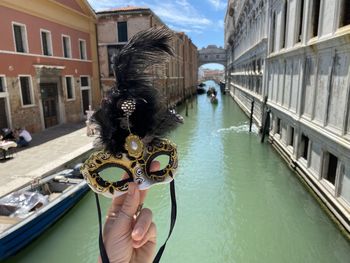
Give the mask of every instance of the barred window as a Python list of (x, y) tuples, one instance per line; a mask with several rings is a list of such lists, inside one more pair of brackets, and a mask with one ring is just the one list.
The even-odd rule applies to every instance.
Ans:
[(324, 156), (325, 160), (325, 173), (324, 175), (326, 180), (335, 185), (336, 176), (337, 172), (338, 162), (338, 158), (334, 155), (330, 153), (326, 153)]
[(66, 58), (71, 58), (71, 46), (70, 37), (68, 36), (63, 36), (62, 39), (63, 52), (63, 56)]
[(311, 37), (314, 37), (318, 35), (319, 22), (320, 4), (320, 0), (313, 0), (312, 7), (312, 21), (311, 19), (312, 25), (312, 33)]
[(13, 29), (14, 33), (15, 43), (16, 52), (28, 53), (27, 41), (27, 38), (26, 29), (24, 25), (17, 24), (13, 24)]
[(42, 51), (43, 55), (50, 56), (52, 56), (52, 48), (51, 33), (48, 31), (41, 30), (41, 35), (42, 47)]
[(67, 96), (67, 100), (73, 100), (75, 98), (75, 94), (73, 82), (73, 78), (74, 77), (68, 76), (66, 77), (65, 78), (66, 88)]
[(86, 46), (86, 41), (84, 40), (79, 40), (79, 47), (80, 55), (80, 59), (85, 60), (87, 59)]
[(30, 81), (30, 77), (25, 76), (21, 76), (20, 79), (20, 85), (22, 101), (22, 105), (24, 106), (33, 105), (33, 94), (31, 85)]
[(340, 9), (340, 27), (345, 26), (350, 24), (350, 1), (348, 0), (343, 0), (342, 3), (342, 5)]
[(5, 92), (5, 88), (4, 77), (0, 77), (0, 92)]

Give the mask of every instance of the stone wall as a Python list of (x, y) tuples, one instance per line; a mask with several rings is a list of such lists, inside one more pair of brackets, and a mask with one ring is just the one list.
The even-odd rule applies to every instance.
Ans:
[[(318, 9), (313, 0), (300, 0), (284, 1), (280, 0), (262, 1), (237, 1), (238, 10), (233, 10), (234, 24), (232, 44), (228, 43), (227, 49), (232, 59), (227, 66), (231, 94), (245, 112), (249, 115), (249, 104), (252, 99), (257, 99), (260, 105), (254, 113), (255, 120), (260, 124), (259, 119), (263, 116), (262, 97), (268, 97), (267, 106), (271, 111), (270, 141), (289, 164), (305, 181), (350, 233), (350, 90), (349, 85), (350, 69), (350, 17), (344, 20), (343, 8), (350, 5), (347, 1), (322, 1)], [(262, 89), (257, 92), (255, 88), (251, 89), (251, 80), (257, 77), (256, 60), (261, 62)], [(265, 14), (265, 18), (261, 19), (264, 29), (256, 30), (254, 23), (259, 20), (258, 15)], [(264, 32), (262, 39), (260, 32)], [(249, 18), (254, 20), (248, 23)]]

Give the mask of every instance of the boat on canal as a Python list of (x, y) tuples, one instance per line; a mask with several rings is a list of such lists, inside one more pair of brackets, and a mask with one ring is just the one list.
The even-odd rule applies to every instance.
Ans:
[(205, 94), (206, 91), (204, 87), (202, 86), (198, 86), (197, 89), (197, 93), (198, 95)]
[(211, 88), (208, 88), (207, 92), (207, 96), (211, 96), (212, 94), (216, 96), (217, 94), (217, 92), (215, 88), (213, 87), (209, 87)]
[(218, 104), (218, 100), (216, 96), (213, 94), (212, 94), (210, 98), (210, 102), (213, 104)]
[(226, 86), (224, 81), (222, 79), (219, 83), (220, 89), (221, 91), (225, 96), (226, 92), (225, 86)]
[(25, 187), (9, 194), (0, 199), (0, 261), (14, 254), (19, 250), (29, 244), (33, 239), (37, 237), (66, 213), (69, 209), (73, 207), (77, 202), (89, 189), (86, 182), (80, 175), (78, 167), (74, 169), (67, 169), (55, 174), (48, 176)]

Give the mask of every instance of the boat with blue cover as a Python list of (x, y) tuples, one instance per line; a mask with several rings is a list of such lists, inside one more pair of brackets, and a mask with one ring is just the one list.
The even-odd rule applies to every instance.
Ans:
[(39, 180), (5, 196), (0, 198), (0, 261), (12, 255), (30, 243), (35, 238), (41, 234), (67, 212), (71, 208), (88, 192), (89, 188), (87, 184), (80, 174), (78, 168), (74, 169), (67, 169)]

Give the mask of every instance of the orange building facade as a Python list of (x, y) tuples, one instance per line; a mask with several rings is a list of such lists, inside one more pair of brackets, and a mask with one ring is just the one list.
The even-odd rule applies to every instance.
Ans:
[(24, 127), (31, 132), (37, 132), (53, 126), (69, 122), (78, 122), (84, 119), (85, 112), (90, 105), (94, 108), (99, 104), (101, 97), (99, 81), (99, 71), (97, 53), (96, 30), (96, 16), (86, 0), (30, 0), (30, 6), (26, 0), (1, 0), (0, 5), (0, 128), (11, 127), (9, 128)]

